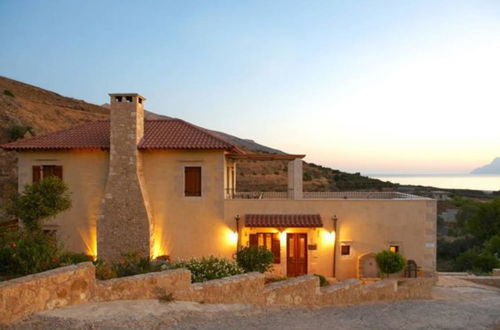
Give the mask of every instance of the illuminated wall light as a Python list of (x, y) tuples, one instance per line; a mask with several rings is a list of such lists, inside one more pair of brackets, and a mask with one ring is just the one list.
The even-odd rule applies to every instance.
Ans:
[(280, 232), (280, 243), (283, 244), (286, 242), (286, 237), (287, 235), (285, 231), (281, 231), (283, 232)]
[(229, 230), (228, 235), (228, 240), (229, 244), (234, 245), (236, 245), (238, 241), (238, 233), (234, 231)]
[(335, 242), (335, 232), (331, 232), (324, 230), (322, 232), (322, 238), (325, 243), (332, 244)]

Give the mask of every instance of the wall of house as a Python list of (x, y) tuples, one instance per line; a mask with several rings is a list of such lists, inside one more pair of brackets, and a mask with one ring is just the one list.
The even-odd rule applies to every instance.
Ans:
[[(153, 256), (168, 255), (174, 258), (186, 258), (210, 255), (210, 254), (227, 257), (231, 257), (236, 249), (236, 237), (233, 233), (235, 229), (233, 221), (224, 218), (224, 205), (225, 159), (223, 151), (203, 151), (197, 152), (175, 151), (145, 151), (143, 155), (143, 163), (145, 187), (149, 195), (151, 209), (153, 214), (154, 233)], [(184, 166), (202, 166), (202, 197), (184, 197)]]
[[(392, 242), (400, 245), (400, 252), (408, 259), (412, 259), (426, 271), (431, 272), (435, 271), (436, 228), (436, 202), (432, 200), (226, 200), (225, 205), (225, 216), (228, 223), (237, 215), (243, 218), (246, 213), (291, 214), (320, 214), (323, 220), (324, 228), (299, 228), (287, 229), (283, 232), (303, 232), (308, 234), (308, 244), (317, 244), (317, 250), (308, 250), (308, 272), (321, 274), (327, 276), (333, 276), (333, 255), (334, 251), (333, 238), (329, 233), (333, 231), (332, 216), (336, 215), (338, 219), (336, 237), (336, 278), (343, 279), (358, 277), (358, 261), (360, 257), (366, 254), (387, 249)], [(275, 271), (286, 275), (286, 262), (285, 235), (281, 235), (281, 265), (275, 265)], [(241, 240), (243, 246), (247, 244), (250, 232), (278, 232), (276, 228), (243, 228)], [(343, 241), (351, 245), (351, 256), (341, 256), (339, 247)]]
[(67, 183), (72, 199), (72, 208), (45, 222), (45, 227), (49, 229), (56, 229), (58, 239), (62, 241), (66, 249), (73, 251), (96, 255), (97, 244), (96, 239), (96, 222), (104, 192), (108, 169), (108, 153), (104, 151), (83, 151), (60, 152), (26, 152), (18, 153), (19, 185), (19, 190), (22, 191), (24, 186), (32, 183), (32, 165), (63, 165), (63, 180)]

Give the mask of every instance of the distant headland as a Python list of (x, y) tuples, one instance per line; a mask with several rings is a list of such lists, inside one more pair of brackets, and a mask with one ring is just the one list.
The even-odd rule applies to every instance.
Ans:
[(500, 157), (497, 157), (489, 164), (478, 168), (473, 170), (470, 174), (500, 174)]

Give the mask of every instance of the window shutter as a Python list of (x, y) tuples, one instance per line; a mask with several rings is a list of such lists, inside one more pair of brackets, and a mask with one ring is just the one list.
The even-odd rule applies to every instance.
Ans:
[(280, 263), (280, 238), (278, 233), (274, 233), (272, 236), (272, 243), (271, 250), (274, 256), (273, 263), (278, 264)]
[(63, 180), (63, 167), (61, 166), (54, 166), (54, 170), (53, 175), (57, 177), (61, 180)]
[(258, 246), (258, 238), (257, 234), (250, 234), (249, 237), (249, 246)]
[(40, 181), (41, 177), (41, 166), (32, 166), (32, 174), (33, 172), (32, 179), (33, 183), (38, 182)]
[(185, 167), (185, 196), (201, 196), (201, 167)]

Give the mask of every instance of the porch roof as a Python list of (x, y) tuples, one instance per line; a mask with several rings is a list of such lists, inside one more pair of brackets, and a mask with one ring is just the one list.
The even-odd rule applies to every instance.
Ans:
[(318, 214), (245, 214), (245, 226), (248, 227), (316, 227), (323, 227), (321, 216)]

